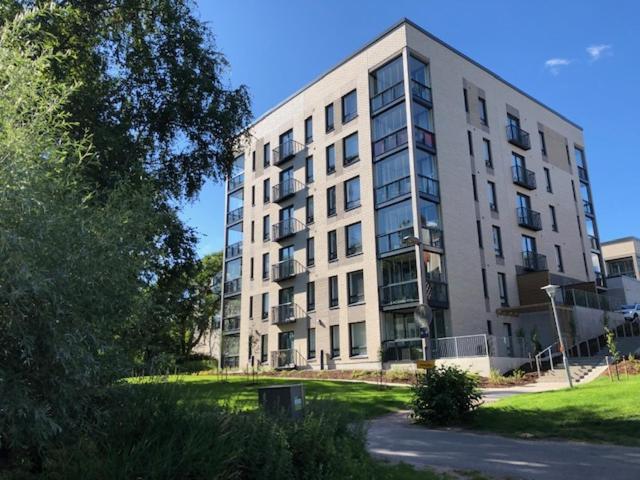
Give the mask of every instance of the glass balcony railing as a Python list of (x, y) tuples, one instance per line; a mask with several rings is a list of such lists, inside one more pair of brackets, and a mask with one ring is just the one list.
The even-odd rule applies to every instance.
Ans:
[(449, 304), (448, 297), (448, 286), (446, 282), (442, 280), (434, 278), (427, 278), (428, 286), (427, 292), (428, 300), (428, 304), (433, 308), (448, 308)]
[(382, 306), (390, 306), (407, 303), (414, 303), (419, 301), (418, 287), (418, 283), (417, 279), (407, 281), (380, 287), (380, 301)]
[(373, 142), (373, 153), (374, 157), (377, 157), (402, 146), (407, 144), (408, 140), (407, 127), (402, 127), (402, 128)]
[(401, 81), (397, 83), (380, 92), (371, 98), (371, 113), (373, 114), (384, 107), (403, 97), (404, 93), (404, 83), (405, 82)]
[(305, 271), (305, 269), (301, 263), (293, 259), (288, 259), (281, 261), (272, 266), (272, 281), (280, 281), (295, 277), (296, 275), (301, 273)]
[(272, 226), (272, 241), (278, 241), (291, 236), (305, 229), (305, 225), (297, 219), (293, 218), (289, 218), (281, 221)]
[(283, 142), (277, 147), (273, 149), (273, 164), (278, 165), (294, 157), (299, 153), (303, 151), (306, 147), (302, 144), (293, 140), (288, 140)]
[(227, 225), (229, 225), (242, 221), (243, 217), (243, 207), (239, 207), (239, 208), (232, 210), (227, 213)]
[(224, 287), (224, 292), (225, 296), (235, 295), (241, 293), (241, 287), (242, 279), (243, 278), (239, 277), (225, 282)]
[(228, 184), (228, 190), (231, 191), (235, 190), (243, 186), (244, 182), (244, 174), (239, 174), (229, 179)]
[(522, 251), (522, 265), (525, 270), (530, 271), (544, 271), (548, 270), (547, 263), (547, 259), (545, 255), (540, 254), (536, 252), (526, 251)]
[(512, 177), (514, 183), (530, 190), (536, 189), (536, 180), (535, 173), (521, 166), (515, 165), (512, 168)]
[(422, 241), (425, 246), (440, 249), (444, 249), (443, 232), (439, 227), (431, 226), (427, 226), (421, 228), (422, 236)]
[(418, 186), (419, 192), (425, 195), (434, 200), (439, 201), (440, 197), (439, 185), (439, 181), (427, 176), (418, 175)]
[(289, 178), (276, 185), (272, 187), (273, 197), (273, 202), (278, 202), (286, 199), (292, 197), (296, 193), (304, 189), (305, 185), (301, 182), (293, 178)]
[(537, 231), (542, 229), (540, 213), (525, 207), (520, 207), (516, 209), (518, 224), (522, 227)]
[(586, 215), (594, 216), (594, 212), (593, 205), (590, 201), (586, 200), (583, 200), (584, 211)]
[(240, 318), (238, 315), (237, 317), (225, 318), (222, 323), (223, 327), (223, 332), (228, 333), (236, 333), (240, 328)]
[(279, 325), (293, 323), (297, 320), (305, 318), (306, 314), (303, 309), (294, 303), (285, 303), (287, 304), (282, 304), (272, 307), (271, 312), (271, 323), (275, 325)]
[(399, 179), (376, 188), (375, 189), (375, 201), (377, 205), (394, 199), (400, 196), (412, 193), (411, 192), (411, 184), (410, 175)]
[(530, 138), (529, 133), (523, 130), (514, 124), (506, 125), (507, 140), (512, 144), (521, 148), (528, 151), (531, 147), (530, 142)]
[(241, 241), (227, 246), (225, 250), (225, 256), (226, 260), (237, 257), (242, 255), (242, 252), (243, 242)]
[(412, 78), (411, 85), (412, 95), (417, 98), (426, 102), (432, 103), (432, 95), (430, 87), (419, 82), (413, 79)]
[(583, 167), (579, 166), (577, 167), (578, 171), (578, 175), (580, 179), (581, 180), (587, 182), (588, 182), (588, 177), (586, 169)]
[(387, 234), (378, 235), (376, 238), (377, 247), (379, 255), (408, 247), (403, 238), (410, 236), (414, 236), (413, 227), (411, 226), (397, 231), (391, 232)]
[(431, 150), (435, 150), (436, 146), (434, 133), (419, 126), (415, 126), (414, 132), (416, 144)]

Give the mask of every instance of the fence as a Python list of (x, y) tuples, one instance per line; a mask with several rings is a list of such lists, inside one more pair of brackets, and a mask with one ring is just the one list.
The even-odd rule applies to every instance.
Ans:
[(583, 290), (573, 289), (562, 289), (560, 304), (571, 306), (577, 306), (608, 311), (614, 311), (620, 307), (623, 303), (621, 299), (614, 297), (595, 293)]

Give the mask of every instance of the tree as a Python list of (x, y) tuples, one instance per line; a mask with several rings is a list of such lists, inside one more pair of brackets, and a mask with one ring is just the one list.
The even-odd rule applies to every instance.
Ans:
[[(53, 81), (49, 74), (52, 64), (64, 61), (62, 54), (35, 48), (20, 41), (20, 32), (32, 18), (26, 14), (0, 28), (0, 216), (0, 404), (0, 457), (22, 451), (30, 452), (28, 458), (37, 459), (53, 438), (89, 430), (95, 417), (103, 414), (98, 400), (106, 386), (122, 376), (126, 364), (124, 350), (118, 340), (126, 323), (137, 307), (139, 293), (146, 283), (148, 259), (156, 256), (150, 237), (161, 232), (162, 225), (153, 206), (154, 186), (148, 181), (132, 183), (122, 179), (108, 191), (98, 191), (83, 173), (98, 164), (98, 158), (88, 138), (75, 138), (67, 109), (73, 91), (69, 86)], [(100, 203), (93, 200), (96, 195), (101, 195)]]

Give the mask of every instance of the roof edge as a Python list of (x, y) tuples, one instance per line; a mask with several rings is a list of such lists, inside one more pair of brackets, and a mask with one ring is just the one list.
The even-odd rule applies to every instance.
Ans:
[(627, 237), (622, 237), (615, 239), (600, 242), (601, 245), (608, 245), (620, 243), (624, 242), (633, 241), (640, 242), (640, 238), (639, 238), (635, 236), (625, 236)]

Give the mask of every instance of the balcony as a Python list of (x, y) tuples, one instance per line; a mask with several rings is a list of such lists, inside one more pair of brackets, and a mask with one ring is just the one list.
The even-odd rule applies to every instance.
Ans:
[(306, 228), (303, 223), (294, 218), (289, 218), (281, 221), (272, 226), (272, 241), (279, 241), (292, 236)]
[(521, 166), (514, 165), (516, 166), (512, 166), (512, 176), (514, 184), (518, 185), (529, 190), (533, 190), (537, 188), (536, 182), (535, 173)]
[(382, 358), (383, 362), (396, 361), (419, 360), (423, 359), (422, 341), (419, 339), (398, 339), (394, 340), (386, 340), (382, 342)]
[(295, 303), (287, 303), (272, 307), (271, 312), (271, 323), (274, 325), (283, 325), (293, 323), (297, 320), (306, 318), (306, 312)]
[(585, 182), (589, 182), (588, 177), (586, 169), (584, 167), (578, 166), (577, 169), (578, 169), (578, 173), (579, 179)]
[(240, 329), (240, 316), (235, 316), (237, 317), (232, 317), (223, 319), (222, 325), (223, 333), (228, 334), (233, 333), (237, 333)]
[(293, 140), (285, 141), (277, 147), (273, 149), (273, 165), (279, 165), (290, 159), (294, 158), (297, 154), (303, 151), (306, 147), (302, 144)]
[(404, 248), (409, 246), (404, 242), (404, 238), (408, 236), (413, 236), (414, 234), (413, 225), (400, 230), (386, 234), (378, 235), (376, 238), (376, 242), (379, 255), (387, 253)]
[(413, 79), (411, 81), (411, 87), (412, 95), (416, 98), (425, 102), (432, 103), (432, 93), (430, 87), (419, 82)]
[(292, 278), (306, 270), (303, 265), (299, 262), (293, 259), (288, 259), (281, 261), (272, 266), (272, 281), (281, 281)]
[(289, 178), (276, 185), (272, 187), (273, 201), (275, 202), (279, 202), (294, 196), (296, 192), (300, 191), (305, 188), (305, 185), (301, 182), (293, 178)]
[(599, 241), (597, 237), (593, 235), (588, 235), (591, 250), (598, 251), (600, 250), (600, 246)]
[(507, 125), (506, 129), (507, 139), (511, 144), (523, 149), (524, 150), (528, 150), (531, 148), (530, 139), (529, 133), (523, 130), (516, 125), (510, 124), (512, 125)]
[(377, 157), (393, 150), (407, 144), (408, 140), (408, 136), (406, 127), (402, 127), (401, 129), (377, 140), (373, 144), (373, 153), (374, 157)]
[(371, 103), (371, 113), (374, 114), (378, 111), (386, 106), (391, 104), (397, 100), (403, 97), (404, 93), (404, 83), (405, 82), (401, 81), (391, 86), (372, 97), (370, 101)]
[(239, 277), (232, 280), (228, 281), (224, 283), (224, 296), (226, 297), (236, 295), (240, 293), (241, 291), (242, 278)]
[(240, 222), (243, 218), (243, 207), (239, 207), (239, 208), (232, 210), (227, 213), (227, 226)]
[(296, 349), (282, 349), (282, 350), (271, 351), (271, 367), (277, 370), (285, 370), (294, 369), (299, 366), (306, 366), (306, 360)]
[(592, 216), (596, 215), (594, 213), (593, 205), (590, 201), (586, 200), (583, 200), (584, 211), (586, 215)]
[(387, 307), (410, 303), (415, 303), (419, 302), (418, 283), (417, 279), (407, 281), (380, 287), (380, 302), (383, 307)]
[(435, 134), (419, 126), (415, 126), (414, 132), (416, 144), (421, 147), (423, 147), (435, 152), (436, 145), (435, 142)]
[(244, 182), (244, 174), (239, 174), (229, 179), (228, 184), (228, 191), (230, 192), (238, 189), (243, 186)]
[(411, 193), (411, 185), (410, 176), (407, 176), (376, 188), (374, 192), (376, 205), (378, 205), (394, 199), (401, 196), (406, 195)]
[(418, 175), (418, 189), (420, 193), (426, 196), (431, 200), (435, 201), (439, 201), (440, 199), (439, 184), (438, 180), (433, 179), (433, 178), (421, 175)]
[(444, 280), (440, 279), (432, 278), (428, 278), (427, 280), (430, 290), (430, 295), (428, 292), (428, 303), (430, 307), (435, 308), (440, 308), (440, 309), (449, 307), (448, 294), (448, 285)]
[(518, 220), (518, 224), (522, 227), (537, 231), (542, 229), (540, 213), (525, 207), (520, 207), (516, 209), (516, 213)]
[(444, 248), (443, 236), (443, 232), (441, 228), (430, 226), (422, 227), (421, 231), (422, 233), (422, 241), (424, 246), (441, 250)]
[(242, 255), (243, 242), (241, 241), (227, 246), (225, 250), (225, 259), (227, 260), (238, 257)]
[(548, 270), (546, 256), (536, 252), (526, 251), (522, 251), (522, 266), (524, 270), (529, 271), (544, 271)]

